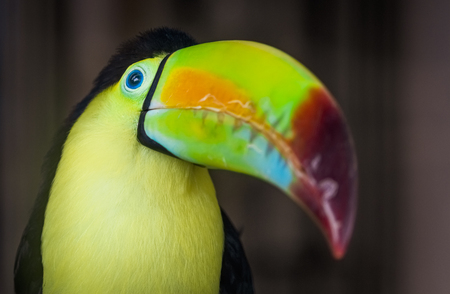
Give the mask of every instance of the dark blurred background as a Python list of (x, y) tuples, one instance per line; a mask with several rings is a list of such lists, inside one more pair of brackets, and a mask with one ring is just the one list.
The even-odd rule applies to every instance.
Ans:
[(200, 42), (229, 39), (253, 40), (274, 46), (290, 54), (310, 68), (327, 86), (339, 102), (352, 129), (359, 158), (360, 178), (360, 198), (355, 233), (347, 255), (342, 261), (334, 261), (320, 232), (298, 207), (273, 187), (249, 177), (225, 172), (213, 172), (219, 198), (238, 228), (243, 229), (243, 241), (253, 268), (257, 293), (405, 293), (450, 293), (450, 155), (450, 0), (333, 0), (249, 0), (243, 1), (171, 0), (135, 1), (77, 0), (55, 1), (0, 0), (0, 139), (0, 189), (0, 293), (13, 293), (13, 265), (15, 252), (40, 184), (40, 169), (44, 155), (51, 145), (53, 135), (73, 106), (87, 94), (95, 77), (119, 43), (146, 29), (162, 26), (174, 27), (189, 32)]

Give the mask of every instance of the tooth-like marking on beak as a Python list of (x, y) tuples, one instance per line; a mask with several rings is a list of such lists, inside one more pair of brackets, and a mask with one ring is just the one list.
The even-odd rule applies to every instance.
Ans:
[(233, 130), (234, 132), (241, 128), (243, 124), (242, 120), (235, 118), (234, 123)]
[[(226, 109), (221, 109), (205, 106), (185, 106), (167, 107), (161, 108), (154, 108), (148, 110), (165, 109), (169, 109), (196, 110), (200, 109), (207, 113), (210, 112), (214, 112), (224, 117), (226, 115), (233, 117), (237, 122), (235, 122), (234, 127), (238, 126), (242, 126), (243, 122), (251, 126), (251, 132), (249, 142), (250, 144), (254, 140), (259, 133), (265, 137), (273, 147), (277, 148), (282, 155), (286, 160), (298, 178), (305, 178), (306, 176), (305, 172), (299, 160), (294, 153), (291, 147), (281, 134), (279, 133), (272, 127), (257, 117), (245, 116), (240, 116), (237, 114)], [(203, 114), (203, 123), (207, 115), (208, 114)]]
[[(258, 133), (263, 135), (273, 147), (271, 148), (276, 148), (287, 162), (298, 178), (308, 178), (299, 159), (292, 148), (287, 138), (265, 120), (268, 116), (267, 112), (257, 115), (256, 107), (248, 97), (248, 93), (244, 90), (239, 88), (231, 81), (215, 76), (208, 72), (197, 69), (183, 67), (172, 71), (166, 81), (160, 97), (163, 106), (152, 109), (167, 109), (204, 110), (202, 117), (204, 122), (208, 112), (215, 112), (218, 116), (218, 123), (222, 123), (225, 115), (235, 118), (234, 131), (241, 127), (243, 123), (249, 124), (252, 130), (249, 140), (250, 144), (255, 138)], [(277, 120), (277, 125), (283, 120), (281, 115)]]
[[(265, 111), (260, 115), (259, 119), (262, 121), (267, 121), (267, 117), (268, 117), (267, 111)], [(275, 128), (272, 124), (272, 128), (276, 129)]]
[(252, 143), (255, 139), (258, 133), (252, 128), (250, 132), (249, 143)]
[(202, 114), (202, 123), (203, 127), (205, 125), (205, 121), (209, 113), (209, 111), (203, 111)]
[(274, 145), (273, 145), (269, 142), (268, 142), (265, 152), (265, 156), (269, 156), (269, 155), (274, 149)]
[(223, 112), (217, 112), (217, 115), (218, 123), (221, 124), (223, 123), (224, 119), (225, 116)]
[(280, 116), (276, 118), (276, 119), (272, 124), (271, 122), (272, 127), (276, 129), (282, 120), (283, 118), (283, 116)]

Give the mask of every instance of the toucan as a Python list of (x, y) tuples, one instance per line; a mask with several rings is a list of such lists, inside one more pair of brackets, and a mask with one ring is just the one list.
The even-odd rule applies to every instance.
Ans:
[(254, 293), (250, 269), (237, 231), (219, 205), (208, 169), (223, 169), (251, 175), (276, 186), (309, 214), (322, 230), (335, 257), (342, 258), (353, 231), (357, 194), (357, 166), (352, 138), (341, 110), (324, 85), (298, 61), (273, 47), (250, 41), (220, 41), (198, 44), (189, 35), (174, 29), (161, 28), (147, 31), (123, 44), (97, 77), (92, 90), (72, 111), (45, 161), (43, 183), (19, 246), (15, 264), (15, 293), (235, 293)]

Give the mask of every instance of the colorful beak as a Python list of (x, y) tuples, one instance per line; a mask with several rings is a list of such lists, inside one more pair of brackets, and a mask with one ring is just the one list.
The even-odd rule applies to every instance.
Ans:
[(303, 207), (318, 223), (328, 240), (334, 256), (339, 259), (343, 256), (352, 233), (356, 208), (357, 168), (352, 139), (342, 114), (333, 98), (317, 78), (295, 59), (276, 49), (257, 43), (241, 41), (224, 41), (203, 44), (178, 50), (165, 60), (144, 105), (139, 128), (141, 142), (150, 147), (173, 155), (179, 158), (205, 167), (223, 169), (244, 173), (260, 178), (277, 186)]

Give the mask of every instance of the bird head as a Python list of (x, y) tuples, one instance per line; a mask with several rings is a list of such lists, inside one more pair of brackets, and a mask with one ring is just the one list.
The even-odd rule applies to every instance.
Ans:
[[(108, 90), (121, 112), (117, 114), (133, 128), (140, 143), (154, 150), (197, 165), (213, 169), (223, 169), (246, 174), (259, 178), (276, 186), (307, 212), (322, 230), (330, 245), (333, 254), (337, 259), (343, 256), (352, 233), (356, 206), (357, 171), (355, 154), (351, 136), (342, 113), (332, 95), (318, 79), (299, 62), (285, 53), (269, 46), (249, 41), (221, 41), (170, 48), (141, 59), (136, 55), (136, 62), (126, 67), (122, 66), (114, 69), (123, 73), (118, 81), (103, 81), (112, 84)], [(119, 59), (110, 61), (120, 65)], [(102, 84), (101, 78), (96, 84)]]

